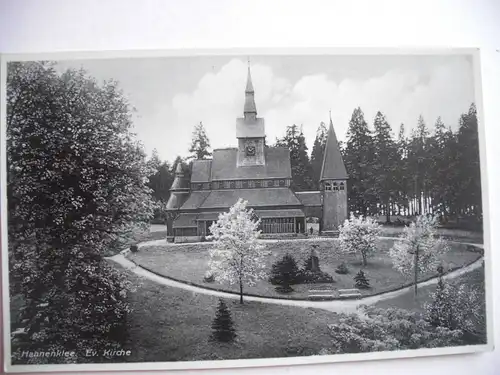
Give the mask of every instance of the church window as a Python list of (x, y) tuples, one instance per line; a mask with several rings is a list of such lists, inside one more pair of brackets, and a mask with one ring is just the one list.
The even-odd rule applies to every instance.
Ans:
[(327, 191), (331, 191), (332, 189), (331, 183), (330, 182), (326, 182), (325, 185), (325, 190)]
[(242, 181), (236, 181), (236, 188), (242, 188)]
[(230, 187), (230, 181), (224, 181), (224, 188), (229, 189)]
[(274, 187), (279, 187), (279, 180), (274, 180)]
[(341, 182), (340, 185), (340, 190), (345, 190), (345, 186), (343, 182)]
[(333, 189), (334, 191), (338, 191), (339, 189), (337, 182), (334, 182), (333, 185)]
[(255, 188), (255, 182), (253, 181), (249, 181), (248, 184), (249, 188)]
[(279, 185), (281, 186), (285, 186), (285, 181), (284, 180), (280, 180)]

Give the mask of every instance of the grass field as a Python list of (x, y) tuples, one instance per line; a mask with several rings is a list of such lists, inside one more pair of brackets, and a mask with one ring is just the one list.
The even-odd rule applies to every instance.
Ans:
[(133, 311), (129, 316), (129, 338), (126, 348), (132, 350), (132, 356), (127, 361), (152, 361), (212, 360), (223, 359), (283, 357), (313, 355), (318, 354), (322, 348), (330, 346), (331, 340), (326, 325), (337, 321), (337, 314), (328, 311), (250, 302), (240, 305), (237, 301), (226, 300), (234, 321), (237, 335), (235, 344), (221, 344), (210, 342), (211, 326), (218, 300), (214, 297), (190, 293), (183, 290), (161, 286), (151, 281), (138, 278), (130, 273), (130, 278), (137, 287), (136, 291), (130, 295), (129, 300)]
[[(245, 293), (267, 296), (294, 298), (306, 298), (309, 290), (325, 287), (332, 288), (336, 290), (355, 287), (353, 277), (362, 267), (359, 257), (355, 255), (340, 253), (337, 240), (294, 240), (290, 241), (267, 242), (265, 246), (270, 255), (266, 259), (267, 268), (269, 272), (273, 263), (287, 253), (293, 254), (300, 268), (309, 255), (314, 244), (319, 255), (321, 269), (334, 277), (335, 283), (331, 284), (309, 284), (293, 285), (294, 292), (284, 295), (276, 292), (275, 287), (266, 280), (261, 280), (254, 286), (245, 288)], [(208, 287), (237, 292), (239, 288), (235, 285), (223, 285), (216, 282), (212, 283), (204, 283), (203, 278), (208, 266), (210, 243), (200, 244), (181, 245), (169, 244), (141, 248), (141, 252), (129, 255), (131, 260), (159, 274)], [(379, 245), (379, 251), (368, 260), (368, 264), (364, 269), (372, 288), (361, 292), (366, 295), (392, 290), (412, 282), (411, 278), (407, 279), (393, 268), (388, 252), (394, 241), (390, 239), (381, 239)], [(443, 264), (446, 270), (463, 266), (479, 258), (480, 254), (469, 251), (464, 244), (450, 244), (451, 249), (443, 258)], [(345, 262), (350, 272), (345, 275), (336, 274), (335, 270), (341, 262)], [(434, 272), (420, 275), (422, 279), (437, 274)]]

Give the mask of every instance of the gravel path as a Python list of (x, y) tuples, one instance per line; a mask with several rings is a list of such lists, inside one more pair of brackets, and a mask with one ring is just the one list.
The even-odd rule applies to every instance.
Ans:
[[(350, 313), (355, 312), (360, 305), (372, 305), (380, 301), (394, 298), (413, 290), (413, 285), (399, 290), (392, 291), (377, 295), (353, 300), (313, 301), (304, 301), (280, 299), (252, 296), (245, 296), (245, 300), (266, 303), (307, 308), (317, 308), (339, 313)], [(108, 258), (108, 259), (119, 264), (139, 276), (150, 280), (162, 285), (182, 289), (194, 294), (197, 293), (230, 299), (239, 299), (239, 295), (225, 292), (208, 289), (173, 280), (166, 277), (160, 276), (141, 267), (126, 258), (126, 251)], [(445, 280), (453, 279), (478, 268), (482, 266), (483, 256), (473, 263), (444, 275)], [(139, 247), (146, 246), (165, 244), (165, 240), (158, 240), (156, 241), (150, 241), (140, 244)], [(438, 277), (425, 281), (419, 283), (419, 287), (437, 284)], [(483, 249), (483, 244), (470, 244)], [(271, 242), (275, 240), (262, 240)], [(181, 244), (173, 246), (183, 246)]]

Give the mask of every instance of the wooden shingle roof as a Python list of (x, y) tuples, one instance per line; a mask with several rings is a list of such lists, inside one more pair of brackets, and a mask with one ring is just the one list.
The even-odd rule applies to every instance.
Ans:
[(203, 202), (200, 207), (202, 209), (223, 209), (231, 207), (233, 205), (241, 198), (247, 201), (249, 207), (293, 206), (298, 207), (302, 206), (302, 205), (293, 192), (288, 188), (258, 188), (254, 189), (215, 190), (214, 189)]
[(348, 179), (348, 177), (340, 150), (335, 132), (333, 126), (332, 120), (330, 118), (330, 124), (328, 132), (327, 141), (324, 154), (321, 173), (320, 178), (321, 181), (329, 179)]
[(296, 192), (295, 194), (302, 204), (307, 207), (314, 206), (320, 206), (322, 205), (321, 198), (321, 192), (319, 191), (306, 191), (304, 192)]
[(281, 147), (265, 148), (265, 165), (247, 166), (237, 167), (237, 159), (238, 149), (234, 148), (224, 149), (218, 149), (214, 150), (211, 171), (211, 181), (222, 180), (251, 179), (264, 179), (268, 178), (281, 179), (287, 179), (291, 178), (290, 154), (288, 148)]
[(212, 160), (194, 160), (192, 165), (191, 182), (194, 183), (198, 183), (209, 182), (210, 179)]

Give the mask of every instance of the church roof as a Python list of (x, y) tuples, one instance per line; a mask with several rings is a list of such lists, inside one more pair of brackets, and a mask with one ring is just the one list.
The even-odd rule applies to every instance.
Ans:
[(264, 118), (257, 118), (253, 119), (245, 118), (236, 118), (236, 138), (260, 138), (265, 137), (265, 125)]
[(192, 191), (185, 203), (182, 205), (181, 210), (191, 210), (198, 209), (206, 198), (207, 198), (210, 193), (210, 191)]
[(231, 207), (233, 205), (241, 198), (248, 201), (248, 207), (283, 206), (301, 206), (301, 203), (289, 188), (258, 188), (254, 189), (215, 190), (213, 190), (199, 207), (202, 209), (222, 209)]
[(211, 170), (212, 160), (194, 160), (193, 163), (192, 167), (191, 180), (192, 183), (199, 182), (209, 182), (210, 180), (210, 176)]
[(307, 207), (310, 206), (320, 206), (322, 205), (321, 198), (321, 192), (319, 191), (306, 191), (304, 192), (296, 192), (295, 194), (302, 204)]
[(184, 202), (187, 197), (187, 192), (183, 193), (177, 192), (172, 192), (170, 195), (169, 199), (166, 206), (166, 210), (174, 210), (178, 209), (182, 206)]
[(220, 180), (253, 179), (281, 178), (286, 179), (291, 178), (290, 154), (288, 148), (282, 147), (273, 147), (264, 149), (265, 155), (265, 165), (245, 166), (237, 167), (237, 161), (238, 149), (234, 148), (222, 149), (218, 149), (214, 150), (211, 172), (211, 181)]
[(330, 124), (326, 144), (321, 171), (320, 180), (333, 179), (347, 179), (348, 177), (344, 163), (342, 157), (335, 132), (333, 126), (332, 120), (330, 118)]

